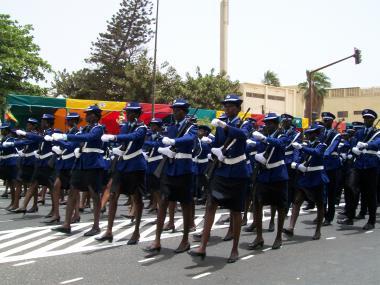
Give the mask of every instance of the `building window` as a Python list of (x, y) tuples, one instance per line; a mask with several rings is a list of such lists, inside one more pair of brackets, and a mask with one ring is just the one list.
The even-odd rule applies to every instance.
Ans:
[(353, 111), (353, 114), (356, 115), (361, 115), (362, 113), (362, 111)]
[(256, 93), (250, 92), (246, 92), (246, 96), (249, 97), (256, 98), (265, 99), (265, 95), (263, 94)]
[(337, 113), (337, 117), (340, 118), (347, 118), (348, 116), (348, 111), (338, 111)]
[(279, 96), (268, 95), (268, 99), (272, 100), (285, 101), (285, 97)]

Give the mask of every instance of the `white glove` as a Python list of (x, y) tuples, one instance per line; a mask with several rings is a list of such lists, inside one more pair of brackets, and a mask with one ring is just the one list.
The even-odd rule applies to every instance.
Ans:
[(304, 164), (299, 164), (297, 168), (298, 170), (304, 173), (306, 172), (307, 168)]
[(149, 158), (147, 153), (146, 152), (142, 152), (143, 155), (145, 160), (149, 160), (147, 159)]
[(53, 133), (52, 136), (53, 140), (57, 141), (60, 140), (67, 140), (67, 135), (65, 134), (57, 133)]
[(210, 152), (207, 156), (208, 160), (212, 160), (212, 154)]
[(292, 162), (291, 164), (291, 168), (294, 169), (298, 168), (297, 167), (297, 163), (296, 162)]
[(217, 127), (225, 128), (228, 125), (225, 122), (219, 119), (216, 118), (212, 120), (211, 123), (212, 126)]
[(81, 148), (75, 148), (74, 152), (74, 156), (77, 158), (79, 158), (81, 156), (80, 149)]
[(252, 135), (254, 139), (261, 141), (265, 141), (266, 140), (266, 136), (265, 136), (261, 133), (257, 131), (254, 131)]
[(176, 153), (170, 150), (170, 147), (159, 147), (157, 151), (162, 154), (165, 155), (170, 158), (174, 158)]
[(293, 142), (292, 145), (294, 149), (299, 149), (297, 150), (302, 149), (303, 146), (299, 143), (297, 142)]
[(26, 136), (26, 132), (21, 130), (16, 130), (16, 134), (19, 136)]
[(118, 148), (112, 148), (112, 153), (119, 156), (123, 156), (125, 153), (125, 151), (120, 150), (120, 147), (116, 147)]
[(49, 135), (45, 135), (44, 138), (44, 140), (49, 142), (53, 141), (53, 137)]
[(102, 134), (101, 140), (104, 142), (114, 141), (116, 140), (116, 136), (115, 135), (105, 134), (103, 136)]
[(350, 160), (353, 158), (352, 154), (348, 154), (347, 157), (347, 159), (351, 159)]
[(359, 143), (358, 141), (357, 146), (359, 149), (364, 149), (368, 147), (368, 143), (360, 142)]
[(18, 150), (16, 149), (17, 152), (20, 157), (24, 157), (25, 155), (25, 154), (22, 150)]
[(247, 139), (246, 141), (247, 145), (251, 145), (251, 144), (255, 146), (257, 144), (256, 141), (250, 140), (252, 139)]
[(380, 151), (378, 151), (377, 154), (378, 158), (380, 158)]
[(14, 146), (14, 142), (3, 142), (2, 145), (4, 148), (13, 147)]
[(358, 147), (353, 147), (352, 150), (353, 153), (357, 155), (360, 155), (362, 153), (361, 149), (360, 151)]
[(255, 155), (255, 160), (260, 163), (264, 165), (265, 165), (267, 161), (263, 154), (264, 153), (260, 153)]
[(204, 136), (204, 137), (201, 138), (201, 141), (208, 144), (212, 143), (212, 140), (209, 138)]
[(172, 146), (173, 145), (175, 144), (175, 139), (171, 139), (167, 137), (163, 137), (162, 142), (163, 144)]
[(56, 153), (57, 155), (61, 155), (63, 152), (59, 146), (53, 146), (52, 149), (52, 151)]
[(223, 162), (225, 158), (224, 156), (221, 148), (212, 148), (211, 151), (216, 157), (217, 155), (218, 160)]
[(341, 157), (345, 160), (347, 159), (347, 154), (345, 153), (341, 153)]

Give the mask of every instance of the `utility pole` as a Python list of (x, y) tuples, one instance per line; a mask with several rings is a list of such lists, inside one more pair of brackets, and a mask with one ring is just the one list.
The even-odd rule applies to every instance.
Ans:
[(229, 0), (222, 0), (220, 4), (220, 74), (227, 74), (228, 70), (228, 36), (229, 14)]
[(321, 70), (341, 62), (349, 59), (353, 57), (355, 60), (355, 64), (360, 64), (362, 60), (361, 55), (361, 50), (354, 48), (354, 54), (339, 60), (326, 65), (311, 71), (306, 71), (307, 78), (308, 84), (308, 90), (310, 101), (310, 111), (308, 115), (309, 115), (309, 122), (312, 123), (314, 119), (313, 116), (313, 106), (314, 90), (313, 86), (314, 86), (313, 78), (313, 74)]
[(156, 12), (155, 27), (155, 43), (154, 52), (153, 71), (153, 78), (152, 97), (152, 119), (155, 118), (155, 104), (156, 86), (156, 67), (157, 49), (157, 44), (158, 26), (159, 7), (159, 0), (157, 0)]

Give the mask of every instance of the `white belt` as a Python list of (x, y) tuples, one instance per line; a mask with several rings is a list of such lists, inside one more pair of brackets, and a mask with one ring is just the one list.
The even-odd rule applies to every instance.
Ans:
[(36, 154), (35, 156), (37, 156), (35, 157), (42, 160), (53, 155), (53, 152), (49, 152), (43, 155)]
[(324, 169), (324, 166), (314, 166), (312, 167), (307, 167), (306, 172), (310, 172), (322, 170)]
[(123, 155), (123, 160), (128, 160), (138, 156), (138, 155), (142, 154), (142, 149), (140, 149), (132, 153), (125, 155)]
[(82, 151), (82, 153), (96, 153), (103, 154), (104, 152), (104, 150), (96, 148), (83, 148)]
[(184, 153), (176, 153), (174, 158), (177, 159), (192, 159), (192, 154)]
[(6, 159), (14, 157), (18, 157), (18, 154), (14, 153), (15, 154), (3, 155), (5, 156), (0, 156), (0, 159)]
[(35, 152), (32, 152), (28, 153), (24, 153), (24, 157), (30, 157), (35, 156)]
[(258, 151), (254, 151), (249, 153), (250, 156), (253, 156), (258, 153), (256, 152)]
[(377, 155), (377, 151), (371, 150), (366, 150), (366, 148), (363, 152), (363, 154), (368, 154)]
[(240, 162), (245, 160), (246, 159), (246, 155), (244, 153), (243, 155), (233, 158), (225, 158), (223, 161), (223, 163), (230, 165), (240, 163)]
[(294, 151), (287, 151), (286, 153), (285, 151), (285, 156), (290, 155), (294, 153)]
[(163, 156), (161, 155), (157, 155), (159, 156), (149, 157), (148, 157), (147, 161), (150, 162), (152, 162), (163, 159)]
[(74, 153), (70, 153), (66, 155), (62, 155), (61, 158), (62, 160), (66, 160), (70, 158), (74, 157)]
[(273, 163), (268, 163), (266, 166), (267, 169), (270, 169), (278, 167), (285, 164), (285, 161), (284, 160), (280, 160), (282, 161), (278, 161)]
[(208, 158), (201, 159), (195, 158), (194, 157), (193, 162), (201, 164), (202, 163), (207, 163), (208, 162)]
[(337, 153), (339, 152), (332, 152), (331, 155), (336, 156), (340, 155)]

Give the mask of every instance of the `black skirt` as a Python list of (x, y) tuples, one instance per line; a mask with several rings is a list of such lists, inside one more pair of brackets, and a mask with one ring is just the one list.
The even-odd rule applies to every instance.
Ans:
[(1, 166), (0, 169), (0, 179), (4, 180), (5, 181), (12, 181), (16, 179), (17, 177), (17, 167), (15, 166)]
[(17, 180), (22, 183), (28, 184), (32, 182), (33, 175), (34, 173), (34, 167), (32, 166), (22, 166), (22, 167), (18, 169)]
[(279, 182), (265, 183), (257, 183), (256, 190), (255, 205), (267, 205), (276, 206), (281, 209), (282, 208), (287, 208), (288, 193), (287, 188), (287, 181), (277, 181)]
[(177, 201), (181, 203), (185, 203), (187, 204), (192, 203), (192, 174), (186, 174), (179, 176), (170, 176), (164, 175), (161, 179), (161, 194), (162, 198), (171, 201)]
[(140, 193), (142, 195), (145, 191), (145, 173), (144, 171), (122, 172), (117, 171), (113, 174), (112, 179), (112, 181), (111, 192), (115, 193), (119, 191), (120, 191), (121, 194), (131, 195)]
[(81, 191), (87, 191), (91, 188), (95, 193), (101, 193), (102, 189), (102, 179), (103, 171), (105, 171), (101, 168), (97, 168), (99, 169), (90, 169), (82, 170), (76, 169), (78, 170), (73, 170), (70, 181), (70, 184), (73, 189), (78, 189)]
[(61, 169), (63, 170), (59, 170), (58, 174), (57, 172), (57, 177), (60, 179), (61, 183), (61, 188), (66, 190), (70, 189), (70, 185), (71, 171), (70, 169)]
[(323, 192), (324, 188), (324, 184), (322, 184), (315, 187), (309, 188), (299, 188), (295, 191), (299, 191), (303, 193), (306, 197), (308, 199), (313, 202), (317, 204), (323, 204), (324, 198), (324, 194)]
[(210, 190), (211, 188), (211, 197), (213, 201), (226, 208), (236, 212), (240, 212), (244, 210), (244, 202), (246, 197), (247, 189), (247, 179), (243, 178), (230, 178), (218, 176), (214, 176), (214, 177), (211, 181)]
[(32, 181), (38, 183), (38, 185), (46, 186), (52, 189), (54, 184), (54, 169), (53, 169), (49, 167), (36, 167), (33, 174)]
[(152, 174), (148, 174), (147, 177), (147, 189), (148, 193), (152, 193), (156, 192), (160, 190), (160, 179), (159, 179), (154, 175)]

